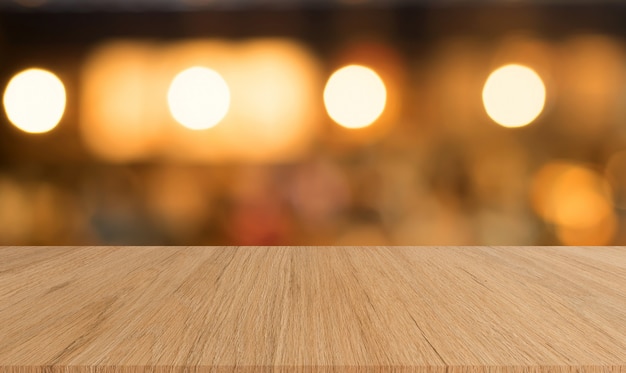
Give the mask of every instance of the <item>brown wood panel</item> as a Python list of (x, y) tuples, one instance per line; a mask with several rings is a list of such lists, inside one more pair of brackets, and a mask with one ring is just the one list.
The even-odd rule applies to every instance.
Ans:
[(626, 248), (620, 247), (1, 247), (0, 252), (0, 373), (56, 372), (262, 372), (269, 371), (327, 372), (396, 371), (433, 372), (626, 372)]

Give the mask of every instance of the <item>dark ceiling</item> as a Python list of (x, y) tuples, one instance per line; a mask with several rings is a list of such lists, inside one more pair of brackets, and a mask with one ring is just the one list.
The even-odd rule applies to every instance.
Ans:
[(19, 11), (74, 11), (78, 12), (91, 11), (186, 11), (219, 9), (232, 10), (256, 8), (327, 8), (363, 6), (369, 7), (410, 6), (414, 5), (421, 6), (427, 5), (436, 7), (454, 5), (504, 5), (521, 3), (529, 5), (561, 4), (570, 6), (578, 4), (611, 4), (626, 5), (626, 0), (603, 0), (599, 1), (587, 0), (0, 0), (0, 10)]

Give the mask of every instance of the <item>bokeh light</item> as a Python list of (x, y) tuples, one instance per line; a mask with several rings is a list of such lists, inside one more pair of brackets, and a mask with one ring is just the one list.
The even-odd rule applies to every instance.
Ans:
[(484, 86), (482, 94), (485, 109), (490, 118), (500, 125), (510, 128), (525, 126), (532, 122), (542, 111), (545, 103), (546, 93), (543, 82), (536, 72), (529, 68), (521, 65), (511, 64), (499, 68), (490, 74)]
[(180, 72), (173, 80), (169, 89), (167, 97), (170, 111), (175, 120), (189, 129), (200, 130), (211, 128), (220, 122), (227, 114), (230, 104), (230, 90), (225, 80), (218, 72), (205, 67), (195, 66)]
[(66, 94), (64, 85), (58, 77), (52, 73), (43, 69), (32, 68), (21, 72), (14, 76), (9, 82), (4, 93), (3, 101), (6, 114), (11, 123), (24, 132), (33, 133), (45, 133), (55, 128), (61, 119), (65, 110), (66, 100)]
[[(168, 113), (166, 109), (157, 104), (163, 100), (166, 89), (160, 90), (160, 76), (156, 73), (156, 47), (146, 42), (123, 40), (113, 40), (105, 43), (94, 49), (87, 59), (83, 67), (81, 77), (81, 97), (79, 129), (84, 143), (93, 154), (104, 160), (117, 163), (144, 159), (154, 154), (164, 138), (161, 118)], [(168, 82), (162, 84), (167, 87)]]
[[(406, 141), (408, 133), (398, 136), (398, 130), (403, 131), (409, 128), (417, 130), (416, 126), (404, 126), (404, 119), (416, 108), (414, 102), (409, 102), (406, 98), (411, 96), (410, 90), (417, 86), (421, 89), (421, 84), (413, 81), (410, 77), (408, 69), (408, 60), (397, 48), (386, 40), (368, 37), (364, 37), (347, 41), (333, 53), (327, 57), (327, 65), (341, 67), (352, 65), (363, 66), (373, 71), (383, 81), (386, 94), (383, 111), (375, 120), (373, 124), (357, 129), (340, 125), (330, 125), (325, 128), (326, 138), (323, 142), (336, 149), (364, 146), (375, 143), (384, 139)], [(321, 110), (322, 114), (328, 117), (327, 111)], [(323, 95), (316, 94), (322, 102)], [(327, 84), (328, 78), (321, 84)], [(421, 121), (417, 117), (415, 121)]]
[[(427, 38), (411, 28), (413, 16), (401, 17), (366, 6), (356, 12), (331, 11), (322, 17), (333, 24), (333, 35), (315, 33), (319, 13), (295, 9), (286, 22), (277, 22), (284, 14), (270, 10), (242, 16), (196, 11), (215, 0), (181, 0), (178, 8), (191, 10), (180, 30), (175, 12), (136, 18), (132, 5), (94, 25), (70, 14), (47, 13), (58, 6), (47, 0), (9, 0), (19, 16), (7, 23), (3, 38), (2, 94), (14, 74), (29, 67), (47, 68), (63, 80), (67, 104), (53, 135), (31, 136), (11, 125), (8, 110), (0, 129), (0, 243), (29, 245), (82, 244), (256, 244), (303, 245), (361, 244), (424, 245), (624, 245), (626, 239), (626, 42), (618, 16), (598, 17), (576, 9), (589, 23), (550, 22), (552, 10), (535, 9), (519, 18), (482, 8), (474, 14), (485, 24), (469, 33), (458, 21), (464, 12), (427, 12)], [(176, 91), (175, 80), (194, 69), (212, 69), (226, 83), (229, 100), (222, 115), (210, 120), (216, 101), (193, 92), (198, 87), (211, 88), (192, 77)], [(206, 119), (202, 123), (176, 119), (168, 96), (174, 93), (184, 115)], [(20, 8), (17, 3), (44, 3), (39, 12)], [(506, 127), (531, 125), (516, 131)], [(37, 107), (28, 114), (42, 113)]]
[(319, 95), (321, 75), (319, 66), (312, 53), (300, 43), (289, 39), (271, 38), (263, 38), (239, 44), (240, 56), (237, 74), (232, 79), (233, 101), (232, 108), (234, 120), (232, 126), (231, 147), (238, 149), (241, 158), (254, 161), (265, 161), (274, 159), (293, 159), (300, 158), (310, 150), (310, 145), (318, 134), (320, 113), (316, 108), (322, 105)]
[(167, 145), (164, 151), (166, 157), (174, 160), (210, 163), (229, 161), (243, 161), (257, 163), (292, 161), (306, 156), (319, 132), (319, 119), (324, 113), (317, 110), (321, 105), (322, 76), (318, 61), (313, 53), (300, 42), (286, 38), (255, 38), (237, 42), (215, 39), (200, 39), (184, 42), (175, 42), (165, 46), (161, 52), (161, 60), (165, 62), (159, 75), (172, 76), (190, 66), (209, 66), (220, 74), (228, 84), (230, 103), (227, 113), (219, 124), (207, 131), (190, 131), (178, 124), (171, 116), (167, 115)]
[(387, 93), (385, 85), (381, 78), (370, 68), (358, 65), (350, 65), (342, 68), (333, 73), (329, 79), (324, 90), (324, 102), (329, 116), (338, 124), (348, 128), (362, 128), (371, 125), (383, 112), (385, 108)]
[(550, 162), (543, 167), (534, 175), (531, 190), (531, 204), (536, 213), (547, 222), (555, 226), (557, 236), (562, 243), (568, 245), (606, 245), (611, 243), (616, 232), (617, 218), (612, 206), (612, 196), (611, 189), (608, 183), (600, 174), (589, 168), (574, 163), (562, 162)]
[[(227, 138), (236, 123), (236, 93), (238, 64), (236, 43), (226, 40), (214, 38), (199, 38), (179, 40), (157, 44), (156, 59), (161, 62), (155, 65), (153, 78), (158, 80), (154, 87), (159, 96), (153, 102), (154, 110), (159, 112), (158, 122), (163, 126), (163, 134), (166, 139), (159, 148), (159, 155), (166, 159), (178, 162), (187, 161), (208, 163), (223, 161), (237, 150)], [(208, 130), (191, 130), (172, 115), (172, 109), (168, 101), (174, 79), (183, 72), (188, 70), (192, 67), (201, 67), (209, 69), (217, 73), (227, 82), (230, 99), (226, 115), (216, 124)], [(205, 107), (200, 113), (203, 117), (211, 107)]]

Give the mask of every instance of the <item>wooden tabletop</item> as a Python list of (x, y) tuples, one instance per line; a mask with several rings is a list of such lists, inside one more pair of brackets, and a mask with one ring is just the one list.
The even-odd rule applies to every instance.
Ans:
[(613, 247), (1, 247), (0, 252), (0, 373), (52, 372), (203, 372), (326, 371), (368, 372), (407, 371), (432, 372), (626, 372), (626, 247)]

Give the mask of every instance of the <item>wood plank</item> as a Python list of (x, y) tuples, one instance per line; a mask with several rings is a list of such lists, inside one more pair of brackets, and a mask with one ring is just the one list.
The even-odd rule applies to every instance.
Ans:
[(97, 372), (322, 372), (450, 372), (626, 372), (626, 248), (618, 247), (0, 247), (0, 373), (60, 372), (77, 373)]

